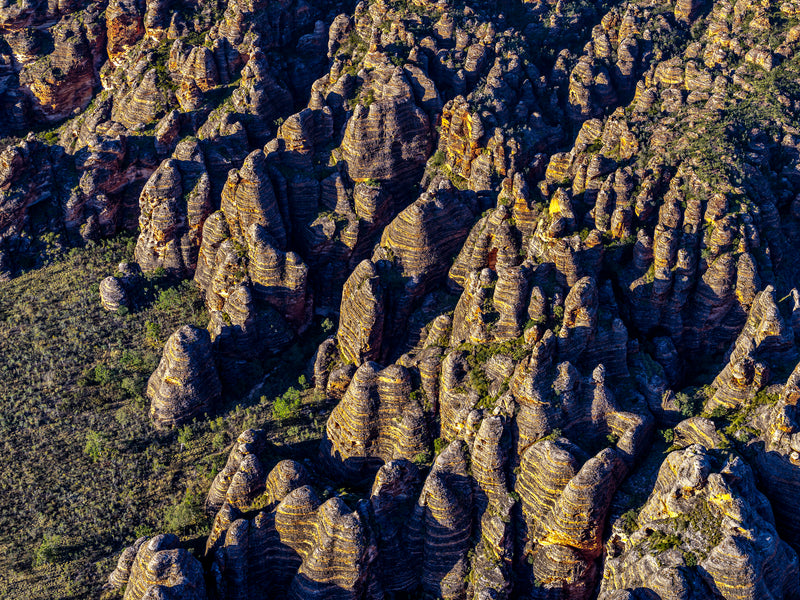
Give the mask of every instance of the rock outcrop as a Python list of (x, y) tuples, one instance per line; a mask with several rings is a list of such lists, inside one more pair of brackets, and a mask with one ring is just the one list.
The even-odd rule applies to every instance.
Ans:
[(381, 357), (385, 311), (385, 290), (375, 266), (371, 261), (365, 260), (357, 266), (344, 285), (342, 304), (340, 312), (340, 326), (336, 336), (343, 361), (359, 364), (366, 360), (375, 360)]
[(793, 362), (797, 354), (792, 330), (785, 322), (776, 304), (775, 291), (771, 285), (756, 296), (745, 324), (740, 334), (728, 352), (728, 362), (712, 384), (716, 391), (706, 404), (709, 411), (719, 407), (728, 409), (739, 407), (750, 399), (769, 382), (770, 372)]
[(140, 233), (135, 253), (136, 260), (145, 272), (161, 268), (179, 275), (193, 274), (196, 267), (203, 223), (211, 211), (210, 182), (206, 171), (201, 148), (197, 142), (181, 141), (171, 159), (165, 160), (151, 176), (141, 193), (139, 219)]
[(356, 371), (341, 400), (328, 419), (325, 436), (320, 450), (322, 458), (340, 478), (357, 481), (373, 475), (381, 465), (393, 460), (404, 459), (411, 461), (429, 453), (430, 439), (426, 420), (419, 402), (411, 398), (412, 386), (411, 374), (401, 365), (392, 365), (382, 370), (376, 363), (365, 362)]
[(116, 277), (112, 276), (108, 276), (100, 282), (99, 290), (101, 303), (106, 310), (111, 311), (116, 311), (123, 307), (127, 307), (129, 303), (128, 295), (121, 281)]
[(670, 454), (660, 469), (654, 490), (641, 510), (631, 533), (616, 528), (608, 545), (609, 552), (599, 598), (612, 598), (614, 590), (647, 589), (660, 596), (702, 597), (709, 594), (718, 594), (724, 597), (759, 597), (792, 598), (795, 594), (798, 565), (797, 555), (776, 533), (772, 512), (766, 499), (756, 488), (752, 472), (741, 458), (720, 456), (697, 445)]
[(158, 427), (170, 427), (182, 424), (212, 410), (221, 393), (221, 386), (211, 352), (211, 341), (208, 332), (189, 325), (184, 325), (171, 335), (166, 344), (159, 366), (149, 379), (147, 387), (147, 396), (151, 400), (150, 417)]
[[(283, 426), (256, 406), (246, 418), (267, 420), (238, 437), (209, 491), (204, 511), (212, 522), (202, 565), (172, 535), (139, 540), (124, 552), (108, 584), (129, 598), (372, 598), (416, 596), (457, 600), (677, 598), (797, 598), (800, 521), (795, 507), (800, 485), (800, 376), (795, 368), (800, 330), (800, 267), (792, 253), (800, 243), (800, 43), (800, 4), (722, 0), (438, 3), (364, 0), (351, 7), (339, 1), (27, 0), (0, 4), (0, 136), (21, 136), (0, 144), (0, 276), (4, 280), (56, 260), (72, 246), (96, 247), (102, 238), (139, 228), (134, 257), (143, 270), (195, 281), (210, 316), (206, 330), (184, 325), (170, 337), (146, 389), (156, 427), (176, 427), (239, 400), (252, 404), (244, 373), (265, 367), (262, 391), (300, 374), (281, 372), (301, 359), (316, 394), (302, 409), (315, 423), (295, 422), (286, 433), (311, 443), (282, 445)], [(123, 267), (99, 282), (100, 301), (112, 320), (143, 308), (149, 287)]]
[(150, 538), (140, 538), (133, 546), (126, 549), (109, 581), (110, 589), (118, 589), (124, 586), (124, 600), (144, 600), (152, 598), (185, 598), (189, 600), (203, 600), (207, 598), (203, 570), (200, 562), (185, 549), (181, 547), (178, 537), (170, 534), (163, 534)]

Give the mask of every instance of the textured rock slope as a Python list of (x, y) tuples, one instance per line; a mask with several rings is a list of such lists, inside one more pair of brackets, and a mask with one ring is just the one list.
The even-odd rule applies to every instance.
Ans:
[[(794, 506), (800, 484), (799, 370), (800, 270), (792, 252), (800, 243), (800, 5), (794, 1), (417, 2), (367, 0), (357, 3), (114, 0), (104, 3), (8, 4), (0, 7), (0, 135), (44, 131), (8, 141), (0, 155), (0, 277), (45, 260), (50, 243), (83, 244), (139, 226), (134, 256), (141, 271), (193, 279), (211, 316), (206, 331), (185, 325), (171, 336), (147, 387), (154, 425), (170, 428), (215, 412), (246, 361), (278, 355), (324, 317), (337, 320), (336, 331), (320, 345), (307, 370), (319, 397), (334, 405), (314, 460), (273, 460), (260, 429), (243, 432), (211, 485), (205, 505), (212, 531), (192, 553), (170, 534), (139, 541), (123, 553), (108, 585), (130, 598), (393, 598), (407, 595), (451, 599), (798, 598), (800, 524)], [(110, 311), (134, 310), (139, 272), (132, 266), (100, 283), (101, 304)]]

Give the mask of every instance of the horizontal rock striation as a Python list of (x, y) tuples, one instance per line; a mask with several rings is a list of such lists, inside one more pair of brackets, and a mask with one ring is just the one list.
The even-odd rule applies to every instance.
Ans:
[(790, 581), (795, 581), (798, 562), (795, 552), (776, 535), (773, 517), (766, 498), (756, 489), (752, 472), (740, 457), (723, 458), (696, 444), (683, 450), (671, 453), (660, 469), (653, 492), (639, 514), (633, 534), (615, 533), (601, 587), (600, 598), (609, 598), (615, 589), (645, 588), (661, 596), (678, 595), (698, 597), (704, 594), (718, 593), (724, 597), (742, 597), (766, 594), (781, 598), (792, 597)]
[(150, 177), (139, 198), (140, 214), (139, 219), (140, 233), (135, 253), (136, 260), (145, 272), (161, 268), (179, 275), (191, 275), (196, 268), (203, 224), (211, 211), (211, 188), (200, 145), (195, 141), (181, 141), (170, 159), (165, 160)]
[(380, 466), (393, 460), (405, 459), (410, 461), (429, 453), (430, 439), (426, 420), (419, 402), (411, 398), (412, 380), (410, 373), (403, 367), (395, 364), (382, 369), (376, 363), (366, 362), (356, 370), (344, 395), (329, 417), (320, 450), (321, 457), (339, 478), (356, 481), (372, 476)]
[(712, 384), (716, 391), (707, 404), (707, 409), (712, 410), (717, 407), (728, 408), (736, 408), (745, 403), (768, 383), (771, 370), (784, 367), (787, 363), (794, 362), (797, 353), (794, 342), (794, 334), (783, 318), (777, 306), (773, 287), (769, 286), (757, 295), (750, 310), (747, 320), (738, 337), (728, 352), (728, 362)]
[(207, 598), (202, 565), (184, 548), (180, 547), (180, 540), (172, 534), (161, 534), (149, 539), (145, 538), (137, 540), (136, 544), (125, 551), (112, 578), (114, 589), (125, 585), (124, 600), (142, 600), (153, 598), (181, 597), (190, 600), (201, 600)]
[[(211, 316), (207, 332), (184, 326), (170, 338), (147, 390), (156, 425), (174, 426), (213, 410), (222, 394), (240, 385), (242, 364), (274, 356), (316, 331), (322, 318), (339, 322), (308, 365), (322, 409), (333, 406), (315, 462), (302, 445), (271, 456), (262, 433), (244, 432), (211, 486), (205, 510), (214, 518), (201, 573), (210, 590), (190, 589), (197, 567), (170, 537), (158, 562), (143, 540), (124, 552), (110, 584), (134, 597), (293, 598), (375, 598), (401, 596), (482, 600), (517, 598), (796, 598), (798, 585), (796, 505), (799, 457), (796, 364), (800, 317), (794, 249), (800, 242), (800, 157), (797, 2), (649, 1), (488, 3), (324, 2), (112, 0), (105, 5), (77, 1), (5, 3), (0, 16), (0, 135), (39, 132), (4, 145), (0, 158), (0, 279), (46, 263), (59, 251), (140, 226), (134, 257), (143, 269), (194, 278)], [(110, 311), (137, 310), (139, 281), (114, 275), (100, 282), (100, 303)], [(651, 443), (656, 424), (673, 453)]]
[(184, 325), (171, 335), (166, 344), (159, 366), (149, 379), (147, 387), (147, 396), (151, 400), (150, 418), (158, 427), (171, 427), (179, 425), (212, 410), (221, 393), (221, 387), (211, 351), (211, 342), (208, 332), (189, 325)]

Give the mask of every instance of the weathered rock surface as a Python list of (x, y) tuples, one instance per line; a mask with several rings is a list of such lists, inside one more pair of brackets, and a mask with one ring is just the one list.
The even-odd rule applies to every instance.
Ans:
[(421, 587), (427, 595), (449, 599), (463, 597), (466, 591), (466, 581), (469, 570), (468, 554), (472, 529), (472, 515), (473, 493), (467, 472), (467, 456), (463, 443), (455, 440), (437, 457), (424, 485), (409, 523), (408, 543), (413, 562), (420, 568)]
[(189, 600), (202, 600), (207, 597), (202, 566), (187, 550), (181, 547), (178, 537), (170, 534), (161, 534), (149, 539), (145, 538), (140, 539), (131, 547), (125, 550), (109, 584), (115, 589), (125, 585), (124, 600), (142, 600), (154, 598), (185, 598)]
[(111, 311), (115, 311), (122, 307), (127, 307), (129, 303), (128, 295), (121, 281), (116, 277), (112, 276), (108, 276), (100, 282), (99, 290), (101, 303), (106, 310)]
[(229, 455), (227, 463), (214, 479), (208, 493), (204, 509), (210, 514), (215, 514), (228, 499), (228, 493), (234, 478), (239, 471), (245, 457), (249, 455), (256, 457), (265, 449), (264, 431), (251, 429), (243, 432), (237, 439), (232, 450)]
[(373, 474), (380, 466), (393, 460), (404, 459), (411, 461), (428, 453), (430, 442), (426, 419), (419, 402), (410, 398), (412, 387), (411, 374), (402, 366), (394, 365), (381, 369), (376, 363), (366, 362), (356, 370), (344, 396), (329, 417), (320, 451), (322, 458), (340, 478), (358, 481)]
[(211, 211), (211, 189), (201, 149), (197, 142), (181, 141), (171, 159), (165, 160), (151, 176), (144, 188), (139, 199), (139, 225), (141, 231), (134, 256), (145, 272), (161, 268), (180, 275), (192, 274), (196, 268), (203, 223)]
[(381, 354), (385, 313), (384, 300), (385, 290), (375, 266), (371, 261), (365, 260), (357, 266), (344, 285), (342, 304), (340, 312), (340, 325), (337, 335), (337, 342), (343, 359), (347, 362), (359, 364), (366, 360), (379, 359)]
[(147, 396), (151, 400), (150, 417), (157, 426), (168, 427), (179, 425), (212, 410), (222, 391), (211, 351), (211, 341), (208, 332), (189, 325), (184, 325), (171, 335), (166, 344), (159, 366), (149, 379), (147, 387)]
[(698, 598), (713, 594), (731, 598), (769, 596), (780, 598), (795, 597), (798, 565), (797, 554), (777, 535), (771, 509), (765, 497), (756, 489), (752, 471), (741, 458), (718, 455), (696, 444), (683, 450), (671, 453), (660, 469), (654, 490), (638, 516), (634, 533), (628, 534), (616, 528), (608, 545), (609, 552), (600, 593), (600, 598), (611, 598), (614, 590), (645, 588), (662, 597)]
[[(797, 2), (696, 1), (565, 2), (476, 3), (248, 1), (112, 0), (106, 3), (30, 1), (0, 5), (0, 135), (40, 132), (4, 145), (0, 160), (0, 279), (46, 262), (63, 249), (140, 227), (134, 256), (142, 268), (195, 279), (211, 315), (207, 332), (184, 326), (171, 337), (147, 389), (154, 423), (171, 427), (213, 411), (223, 390), (234, 389), (244, 364), (277, 355), (327, 317), (339, 322), (310, 365), (321, 410), (338, 402), (325, 425), (319, 464), (305, 454), (276, 463), (259, 432), (242, 433), (212, 485), (205, 509), (215, 516), (202, 569), (169, 538), (160, 551), (142, 540), (124, 553), (110, 583), (129, 597), (292, 598), (378, 598), (404, 594), (463, 600), (531, 598), (793, 598), (800, 587), (792, 544), (799, 548), (797, 374), (786, 375), (796, 362), (800, 317), (794, 249), (800, 244), (800, 157)], [(99, 283), (105, 309), (138, 308), (137, 279), (125, 273)], [(655, 424), (674, 447), (656, 479), (661, 445), (651, 446)], [(622, 505), (639, 511), (609, 525)]]
[(771, 366), (781, 368), (792, 363), (797, 354), (794, 342), (794, 334), (783, 318), (776, 303), (775, 292), (771, 285), (756, 296), (744, 327), (728, 353), (728, 363), (712, 384), (716, 391), (707, 404), (707, 409), (712, 410), (717, 407), (734, 408), (741, 406), (769, 382)]
[(582, 464), (581, 451), (563, 440), (537, 442), (522, 457), (517, 489), (520, 496), (525, 526), (525, 552), (532, 566), (531, 577), (545, 587), (559, 589), (566, 598), (588, 598), (594, 588), (597, 575), (594, 561), (602, 552), (602, 530), (611, 498), (626, 471), (624, 463), (614, 449), (606, 449)]

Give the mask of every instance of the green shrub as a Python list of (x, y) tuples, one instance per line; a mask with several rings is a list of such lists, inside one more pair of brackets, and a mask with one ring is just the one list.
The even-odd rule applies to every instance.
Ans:
[(134, 527), (134, 534), (137, 539), (141, 537), (150, 537), (156, 533), (154, 529), (149, 525), (142, 523)]
[(170, 288), (160, 292), (155, 306), (160, 310), (173, 310), (180, 307), (183, 301), (179, 288)]
[(148, 344), (152, 346), (159, 346), (161, 343), (160, 335), (161, 337), (161, 332), (159, 324), (147, 321), (145, 323), (145, 337)]
[(108, 445), (108, 436), (99, 432), (90, 429), (86, 434), (85, 438), (84, 453), (95, 463), (109, 454)]
[(650, 543), (650, 547), (656, 552), (664, 552), (673, 548), (677, 548), (682, 544), (681, 540), (677, 535), (670, 533), (666, 533), (659, 530), (655, 530), (648, 536), (648, 540)]
[(431, 158), (429, 163), (432, 168), (437, 168), (443, 165), (445, 161), (446, 157), (445, 153), (441, 150), (437, 150)]
[(106, 366), (102, 364), (97, 364), (94, 369), (92, 376), (93, 381), (100, 385), (104, 386), (110, 384), (115, 378), (115, 373)]
[(62, 540), (60, 536), (54, 536), (46, 535), (35, 551), (33, 563), (36, 567), (46, 564), (59, 562), (62, 556), (62, 550), (61, 546)]
[(182, 500), (166, 509), (164, 515), (163, 522), (163, 526), (167, 531), (184, 534), (195, 533), (206, 525), (205, 515), (203, 510), (204, 500), (203, 496), (198, 493), (194, 493), (187, 490)]
[(187, 424), (179, 429), (177, 437), (178, 443), (183, 447), (187, 447), (194, 436), (193, 428)]
[(622, 522), (622, 526), (624, 531), (629, 535), (639, 529), (638, 520), (638, 511), (634, 509), (630, 509), (622, 514), (620, 518)]
[(558, 305), (553, 308), (553, 316), (555, 321), (559, 323), (563, 322), (564, 310), (563, 306)]
[(272, 410), (274, 418), (279, 421), (284, 421), (295, 416), (301, 403), (301, 398), (300, 393), (295, 387), (290, 387), (282, 396), (278, 397), (274, 400)]
[(557, 439), (563, 435), (562, 429), (558, 428), (554, 428), (550, 433), (542, 438), (542, 440), (546, 440), (553, 441)]
[(678, 392), (676, 395), (676, 400), (679, 410), (684, 417), (689, 418), (698, 414), (702, 408), (703, 398), (698, 395), (690, 395), (684, 392)]
[(429, 452), (418, 453), (413, 459), (412, 462), (419, 466), (425, 466), (430, 464), (431, 460), (431, 456)]
[(213, 450), (217, 452), (221, 451), (225, 448), (226, 444), (226, 436), (224, 432), (218, 432), (213, 436), (212, 441), (212, 446)]

